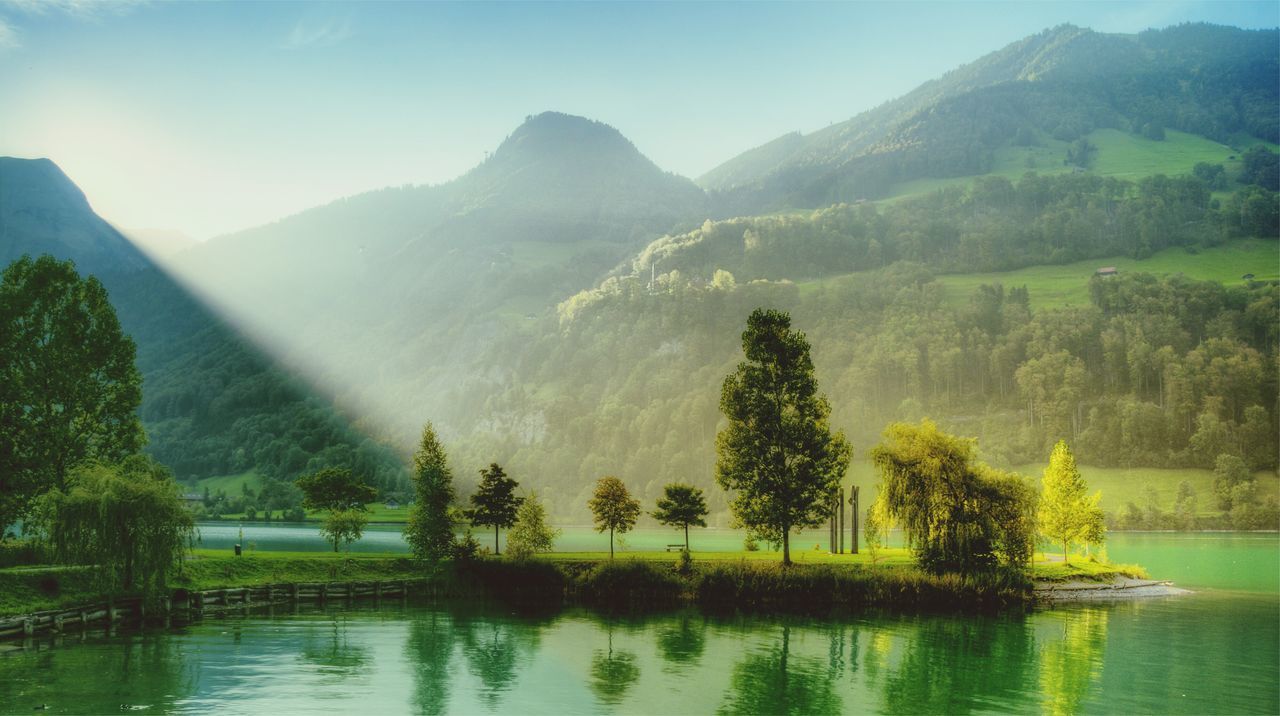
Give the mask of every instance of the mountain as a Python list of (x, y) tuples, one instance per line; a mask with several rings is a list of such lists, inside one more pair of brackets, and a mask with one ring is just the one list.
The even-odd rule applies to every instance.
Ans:
[(708, 216), (706, 197), (692, 181), (661, 171), (613, 127), (580, 117), (548, 112), (527, 118), (480, 166), (443, 185), (378, 190), (335, 202), (270, 224), (214, 239), (173, 258), (172, 267), (177, 275), (277, 354), (315, 375), (345, 403), (392, 419), (388, 431), (409, 442), (442, 402), (463, 400), (459, 392), (479, 378), (472, 368), (473, 356), (502, 332), (528, 330), (535, 317), (553, 315), (555, 304), (601, 278), (629, 254), (669, 231), (697, 226)]
[(810, 207), (885, 196), (895, 184), (919, 179), (983, 174), (991, 169), (996, 151), (1003, 147), (1074, 141), (1098, 129), (1116, 129), (1157, 138), (1168, 128), (1225, 142), (1242, 136), (1280, 142), (1280, 123), (1274, 111), (1280, 91), (1279, 31), (1251, 31), (1196, 23), (1129, 35), (1106, 34), (1066, 25), (1021, 40), (925, 84), (898, 99), (810, 135), (788, 135), (740, 155), (705, 174), (698, 182), (735, 210), (750, 207)]
[(146, 450), (173, 469), (179, 478), (190, 479), (250, 471), (266, 479), (289, 479), (320, 464), (343, 461), (360, 465), (368, 477), (385, 490), (402, 489), (406, 472), (396, 453), (358, 433), (323, 395), (247, 341), (138, 250), (123, 235), (97, 216), (74, 183), (49, 159), (26, 160), (0, 157), (0, 221), (4, 262), (21, 252), (75, 260), (81, 275), (96, 275), (105, 285), (123, 328), (137, 343), (136, 363), (143, 375), (143, 400), (139, 411), (149, 439)]
[(53, 162), (47, 159), (29, 160), (0, 156), (0, 265), (5, 265), (25, 254), (38, 255), (46, 253), (74, 260), (82, 272), (93, 273), (130, 271), (148, 266), (148, 260), (121, 233), (94, 213), (83, 193)]

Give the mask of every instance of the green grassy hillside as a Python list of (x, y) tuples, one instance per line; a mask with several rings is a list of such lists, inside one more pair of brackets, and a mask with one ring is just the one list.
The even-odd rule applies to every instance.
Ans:
[(1242, 275), (1253, 273), (1256, 280), (1274, 280), (1280, 277), (1280, 245), (1273, 241), (1251, 239), (1234, 242), (1193, 253), (1181, 248), (1166, 249), (1142, 261), (1124, 257), (1089, 260), (1059, 265), (1042, 265), (1006, 272), (943, 275), (937, 279), (944, 285), (948, 302), (955, 304), (966, 302), (979, 285), (999, 283), (1007, 287), (1027, 285), (1033, 309), (1083, 305), (1089, 303), (1088, 282), (1097, 269), (1104, 266), (1114, 266), (1121, 272), (1144, 272), (1163, 276), (1181, 274), (1193, 279), (1218, 281), (1226, 285), (1242, 283)]
[[(1239, 150), (1201, 136), (1167, 129), (1164, 141), (1155, 141), (1135, 134), (1114, 129), (1100, 129), (1085, 135), (1098, 149), (1094, 165), (1089, 171), (1097, 175), (1133, 181), (1148, 176), (1159, 174), (1170, 176), (1189, 174), (1197, 163), (1223, 164), (1230, 176), (1235, 176), (1240, 168), (1239, 154), (1249, 145), (1261, 143), (1276, 151), (1276, 146), (1251, 137), (1242, 139)], [(1042, 136), (1038, 146), (1021, 147), (1006, 145), (995, 150), (991, 171), (986, 174), (1016, 180), (1031, 170), (1043, 175), (1069, 172), (1074, 170), (1064, 163), (1070, 143)], [(968, 187), (976, 176), (929, 178), (895, 184), (888, 194), (889, 199), (899, 199), (931, 192), (948, 187)]]
[(220, 489), (228, 496), (241, 495), (243, 485), (247, 484), (249, 488), (256, 491), (262, 487), (262, 478), (253, 469), (239, 474), (218, 476), (201, 479), (195, 483), (195, 491), (201, 493), (207, 488), (211, 494), (216, 494)]

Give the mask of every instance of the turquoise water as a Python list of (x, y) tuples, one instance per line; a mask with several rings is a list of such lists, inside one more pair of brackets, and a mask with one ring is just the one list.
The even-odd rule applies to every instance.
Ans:
[(868, 615), (844, 619), (711, 618), (694, 611), (615, 620), (576, 609), (545, 617), (520, 617), (497, 607), (451, 604), (422, 607), (363, 608), (209, 620), (181, 629), (75, 640), (0, 656), (0, 710), (17, 713), (45, 704), (51, 713), (110, 713), (126, 705), (164, 713), (510, 713), (583, 714), (609, 712), (649, 714), (763, 713), (1276, 713), (1279, 621), (1275, 598), (1236, 594), (1041, 611), (1028, 616), (974, 617)]
[(695, 610), (614, 619), (577, 608), (543, 616), (521, 616), (499, 605), (446, 603), (264, 613), (205, 620), (187, 627), (138, 633), (71, 635), (0, 648), (0, 713), (27, 713), (44, 704), (50, 713), (119, 713), (122, 706), (177, 713), (402, 713), (519, 714), (896, 713), (1280, 714), (1280, 590), (1275, 589), (1280, 543), (1277, 535), (1189, 534), (1113, 535), (1111, 558), (1151, 563), (1198, 591), (1188, 596), (1093, 606), (1072, 605), (1020, 615), (976, 616), (861, 614), (829, 619), (707, 616)]

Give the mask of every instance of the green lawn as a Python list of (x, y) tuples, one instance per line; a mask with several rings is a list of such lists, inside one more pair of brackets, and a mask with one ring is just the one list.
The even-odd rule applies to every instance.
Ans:
[(1218, 281), (1225, 285), (1242, 284), (1241, 276), (1252, 272), (1257, 280), (1272, 280), (1280, 278), (1280, 244), (1262, 239), (1245, 239), (1191, 253), (1182, 248), (1169, 248), (1142, 260), (1120, 257), (1094, 259), (1059, 265), (1041, 265), (1005, 272), (943, 275), (938, 277), (949, 303), (961, 306), (981, 284), (1001, 283), (1007, 288), (1026, 285), (1029, 290), (1032, 309), (1085, 305), (1089, 303), (1088, 283), (1097, 269), (1103, 266), (1114, 266), (1121, 272), (1144, 272), (1159, 275), (1182, 274), (1193, 279)]

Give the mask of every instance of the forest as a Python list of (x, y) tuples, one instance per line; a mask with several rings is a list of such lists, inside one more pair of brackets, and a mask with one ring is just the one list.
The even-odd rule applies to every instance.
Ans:
[[(952, 432), (979, 437), (985, 459), (1002, 466), (1042, 461), (1055, 440), (1066, 438), (1086, 465), (1214, 468), (1220, 455), (1237, 456), (1255, 470), (1275, 467), (1278, 289), (1274, 281), (1217, 282), (1129, 273), (1090, 279), (1088, 305), (1031, 309), (1035, 286), (984, 285), (960, 301), (949, 298), (939, 278), (944, 272), (1016, 267), (1050, 254), (1057, 262), (1175, 248), (1193, 262), (1199, 251), (1250, 232), (1275, 237), (1276, 194), (1255, 185), (1217, 202), (1199, 179), (1154, 177), (1134, 184), (1082, 175), (1027, 176), (1017, 184), (980, 178), (969, 192), (954, 190), (886, 206), (840, 206), (805, 214), (711, 222), (690, 233), (658, 240), (597, 287), (566, 300), (533, 339), (515, 336), (490, 353), (488, 367), (511, 374), (505, 389), (464, 410), (461, 423), (490, 425), (461, 440), (460, 453), (478, 463), (486, 453), (508, 458), (513, 470), (533, 474), (556, 507), (583, 503), (579, 488), (597, 475), (614, 472), (644, 485), (641, 493), (650, 500), (663, 483), (678, 479), (709, 485), (719, 377), (733, 367), (735, 323), (759, 305), (789, 311), (812, 342), (817, 374), (833, 402), (832, 425), (845, 429), (861, 454), (889, 421), (933, 417)], [(1263, 216), (1258, 226), (1243, 226), (1250, 201)], [(805, 280), (849, 272), (837, 280)]]

